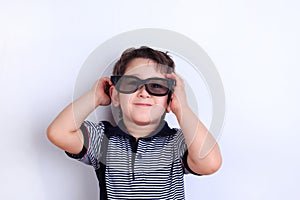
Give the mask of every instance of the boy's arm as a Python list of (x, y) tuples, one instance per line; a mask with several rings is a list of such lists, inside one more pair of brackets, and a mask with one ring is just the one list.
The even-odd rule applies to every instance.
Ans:
[(54, 120), (49, 126), (47, 130), (47, 135), (50, 141), (57, 146), (62, 149), (70, 153), (74, 154), (78, 154), (82, 149), (84, 144), (82, 132), (80, 128), (83, 122), (87, 117), (97, 106), (102, 105), (110, 105), (110, 98), (105, 92), (107, 85), (113, 85), (108, 78), (101, 78), (93, 87), (93, 88), (72, 103), (67, 106)]
[(169, 78), (176, 80), (176, 85), (170, 105), (172, 111), (176, 116), (176, 117), (184, 135), (185, 140), (188, 147), (188, 153), (187, 162), (190, 169), (194, 172), (198, 174), (206, 175), (211, 174), (215, 172), (220, 168), (222, 161), (221, 153), (220, 152), (219, 147), (216, 141), (204, 125), (193, 112), (187, 103), (183, 80), (176, 75), (173, 73), (166, 76)]
[(217, 171), (220, 167), (222, 162), (222, 158), (220, 152), (219, 147), (216, 141), (203, 124), (198, 118), (192, 111), (189, 107), (187, 107), (182, 109), (183, 113), (182, 117), (178, 118), (178, 121), (184, 135), (186, 142), (188, 146), (188, 151), (187, 162), (190, 169), (194, 172), (198, 174), (206, 175), (211, 174)]

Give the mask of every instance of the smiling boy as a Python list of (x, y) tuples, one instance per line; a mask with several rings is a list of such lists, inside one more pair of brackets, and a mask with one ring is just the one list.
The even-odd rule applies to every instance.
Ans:
[[(105, 77), (100, 78), (91, 90), (65, 108), (50, 125), (47, 130), (47, 135), (50, 141), (65, 151), (68, 155), (94, 167), (99, 182), (100, 192), (100, 199), (184, 199), (184, 192), (183, 173), (189, 173), (200, 175), (206, 175), (214, 173), (220, 168), (222, 160), (218, 145), (206, 128), (192, 111), (187, 102), (183, 80), (174, 73), (174, 62), (166, 53), (146, 47), (135, 49), (129, 49), (125, 51), (115, 65), (112, 78)], [(110, 105), (110, 102), (119, 111), (120, 119), (115, 127), (107, 122), (94, 123), (89, 121), (85, 121), (86, 117), (97, 107)], [(166, 112), (174, 112), (181, 129), (171, 129), (164, 120)]]

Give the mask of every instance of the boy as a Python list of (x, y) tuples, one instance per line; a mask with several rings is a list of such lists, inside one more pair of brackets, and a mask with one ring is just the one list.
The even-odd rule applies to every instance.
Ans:
[[(100, 199), (184, 199), (184, 192), (183, 173), (189, 173), (200, 175), (206, 175), (211, 174), (218, 170), (221, 164), (222, 160), (218, 145), (212, 136), (191, 109), (187, 103), (183, 80), (174, 73), (174, 62), (166, 53), (146, 47), (136, 49), (132, 48), (125, 51), (115, 65), (111, 79), (107, 77), (100, 78), (92, 89), (64, 109), (50, 125), (47, 130), (47, 135), (50, 141), (65, 151), (70, 156), (94, 167), (99, 181), (100, 193)], [(120, 119), (114, 128), (109, 122), (92, 123), (84, 119), (98, 106), (106, 106), (111, 103), (119, 110)], [(181, 129), (171, 129), (164, 120), (165, 113), (171, 111), (175, 114)]]

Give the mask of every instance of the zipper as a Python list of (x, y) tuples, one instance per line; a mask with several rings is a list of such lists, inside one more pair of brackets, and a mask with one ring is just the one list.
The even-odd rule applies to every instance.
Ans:
[(131, 160), (132, 175), (132, 179), (135, 180), (134, 170), (136, 155), (137, 155), (137, 151), (139, 139), (137, 141), (134, 137), (134, 140), (133, 137), (131, 141), (130, 141), (132, 149)]

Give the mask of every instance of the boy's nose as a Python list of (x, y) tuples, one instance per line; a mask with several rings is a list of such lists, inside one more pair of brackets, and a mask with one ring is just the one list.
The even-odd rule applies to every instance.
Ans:
[(141, 85), (138, 89), (138, 95), (139, 97), (148, 98), (150, 97), (150, 94), (147, 92), (146, 87), (145, 85)]

